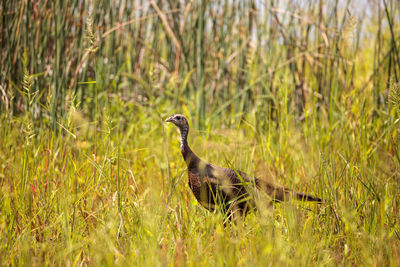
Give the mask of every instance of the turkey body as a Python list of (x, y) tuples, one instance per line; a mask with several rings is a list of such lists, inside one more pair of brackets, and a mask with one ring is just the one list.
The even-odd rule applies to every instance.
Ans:
[(193, 160), (188, 167), (188, 184), (195, 197), (202, 206), (211, 211), (212, 211), (218, 206), (225, 212), (232, 211), (233, 209), (242, 213), (246, 213), (251, 207), (249, 204), (250, 196), (246, 186), (251, 187), (251, 182), (244, 173), (239, 171), (238, 174), (232, 169), (218, 167), (211, 164), (200, 161)]
[(174, 123), (181, 131), (180, 150), (188, 168), (188, 184), (196, 199), (202, 206), (211, 211), (215, 210), (218, 206), (226, 215), (237, 213), (241, 215), (245, 215), (251, 210), (255, 208), (255, 204), (254, 199), (255, 195), (267, 195), (272, 202), (279, 202), (292, 199), (322, 203), (322, 199), (307, 194), (296, 192), (287, 188), (276, 185), (249, 175), (241, 171), (228, 168), (224, 168), (205, 162), (198, 157), (190, 148), (187, 141), (189, 126), (186, 118), (182, 115), (176, 113), (165, 121)]

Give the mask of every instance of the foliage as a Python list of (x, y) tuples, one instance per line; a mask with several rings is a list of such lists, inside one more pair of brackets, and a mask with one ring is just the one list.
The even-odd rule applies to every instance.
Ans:
[[(397, 1), (365, 1), (366, 8), (359, 10), (358, 1), (226, 1), (222, 2), (161, 0), (157, 1), (126, 0), (122, 1), (5, 1), (0, 6), (1, 29), (0, 40), (0, 262), (5, 265), (191, 265), (384, 265), (395, 266), (399, 265), (400, 138), (400, 54), (399, 29), (400, 7)], [(180, 154), (176, 129), (163, 123), (165, 116), (179, 112), (188, 116), (191, 123), (189, 141), (193, 150), (205, 160), (223, 166), (231, 166), (286, 186), (322, 197), (326, 202), (322, 205), (289, 202), (263, 208), (241, 221), (223, 228), (221, 214), (208, 212), (198, 205), (188, 188), (185, 166)]]

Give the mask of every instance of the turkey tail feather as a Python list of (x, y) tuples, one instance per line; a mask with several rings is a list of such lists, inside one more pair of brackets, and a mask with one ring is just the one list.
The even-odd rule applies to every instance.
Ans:
[(296, 193), (296, 198), (301, 201), (307, 201), (314, 202), (323, 203), (323, 200), (321, 198), (309, 195), (302, 193)]

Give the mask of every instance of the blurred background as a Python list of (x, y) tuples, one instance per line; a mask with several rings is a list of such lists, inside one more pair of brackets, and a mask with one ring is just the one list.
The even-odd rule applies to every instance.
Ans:
[[(179, 111), (186, 108), (200, 129), (216, 122), (216, 116), (223, 116), (222, 125), (237, 124), (247, 113), (253, 113), (257, 120), (257, 127), (263, 127), (271, 121), (275, 123), (279, 120), (277, 112), (280, 97), (287, 97), (287, 109), (295, 114), (298, 120), (303, 121), (314, 113), (329, 113), (327, 118), (332, 119), (344, 110), (350, 111), (353, 101), (365, 101), (371, 109), (388, 111), (387, 101), (391, 82), (398, 82), (400, 73), (398, 32), (399, 14), (399, 3), (395, 1), (225, 1), (218, 2), (199, 1), (76, 1), (3, 1), (1, 9), (1, 97), (2, 101), (1, 110), (16, 115), (30, 111), (35, 118), (56, 128), (57, 122), (65, 119), (69, 100), (74, 99), (80, 103), (80, 110), (92, 120), (103, 113), (100, 107), (116, 104), (132, 110), (142, 105), (158, 115), (167, 113), (167, 106)], [(33, 98), (27, 103), (27, 93)], [(282, 94), (283, 86), (288, 91)], [(41, 107), (47, 104), (46, 110)]]
[[(400, 234), (400, 136), (400, 2), (395, 0), (325, 0), (222, 1), (124, 0), (94, 1), (86, 0), (54, 1), (2, 0), (0, 11), (0, 262), (6, 265), (136, 265), (145, 266), (188, 265), (239, 266), (260, 265), (323, 265), (398, 266)], [(250, 215), (242, 222), (222, 228), (222, 214), (208, 212), (198, 205), (187, 185), (186, 166), (180, 154), (177, 129), (163, 120), (172, 113), (181, 113), (188, 117), (190, 126), (189, 144), (198, 156), (216, 165), (236, 168), (293, 189), (322, 197), (325, 205), (282, 203)]]

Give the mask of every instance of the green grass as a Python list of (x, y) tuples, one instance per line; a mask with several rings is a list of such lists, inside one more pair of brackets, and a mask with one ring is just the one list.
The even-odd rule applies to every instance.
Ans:
[[(223, 228), (221, 214), (206, 212), (195, 200), (187, 185), (187, 176), (179, 150), (178, 134), (175, 128), (164, 124), (161, 118), (139, 110), (131, 118), (128, 129), (123, 134), (115, 123), (117, 118), (112, 118), (93, 134), (82, 128), (73, 128), (76, 139), (65, 131), (56, 136), (49, 131), (39, 130), (29, 134), (34, 136), (30, 139), (21, 120), (3, 117), (1, 128), (1, 224), (1, 262), (17, 264), (112, 264), (158, 265), (181, 264), (246, 265), (250, 264), (329, 265), (353, 263), (363, 265), (397, 265), (399, 257), (399, 182), (399, 152), (392, 139), (398, 128), (398, 120), (390, 122), (391, 117), (373, 122), (368, 115), (363, 125), (343, 119), (331, 126), (321, 122), (316, 132), (312, 124), (297, 124), (290, 113), (283, 123), (267, 132), (254, 131), (254, 119), (250, 116), (238, 129), (211, 129), (202, 136), (193, 126), (189, 139), (193, 149), (203, 158), (223, 166), (230, 164), (243, 170), (299, 190), (323, 197), (327, 203), (321, 205), (286, 203), (278, 204), (271, 208), (266, 204), (264, 209), (247, 217), (245, 221)], [(381, 133), (373, 138), (374, 132)]]
[[(252, 2), (214, 5), (206, 1), (194, 1), (187, 5), (166, 0), (141, 6), (137, 1), (122, 1), (118, 6), (109, 2), (69, 1), (62, 2), (6, 1), (0, 8), (1, 36), (0, 119), (0, 264), (6, 266), (84, 265), (185, 266), (267, 266), (271, 265), (316, 266), (354, 265), (363, 266), (398, 266), (400, 262), (400, 138), (400, 112), (399, 3), (386, 0), (366, 15), (347, 2), (335, 9), (335, 2), (316, 1), (308, 6), (289, 1), (284, 6)], [(224, 228), (222, 214), (208, 212), (197, 203), (187, 184), (186, 167), (179, 150), (179, 134), (176, 128), (163, 121), (172, 113), (184, 113), (190, 120), (189, 145), (203, 159), (219, 166), (231, 166), (269, 181), (321, 197), (326, 201), (322, 205), (294, 202), (276, 204), (260, 203), (258, 211)]]

